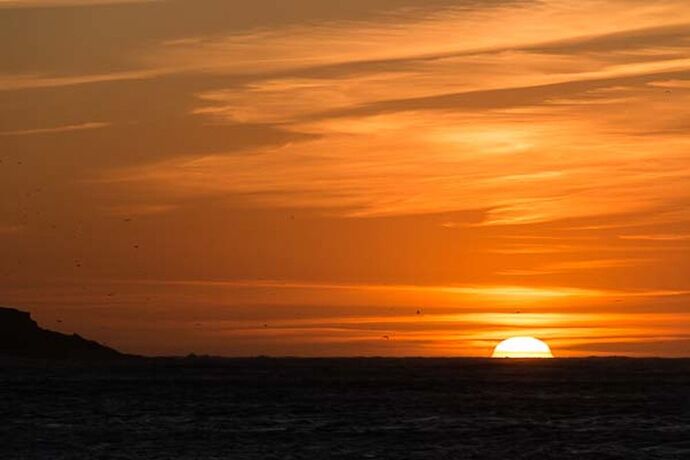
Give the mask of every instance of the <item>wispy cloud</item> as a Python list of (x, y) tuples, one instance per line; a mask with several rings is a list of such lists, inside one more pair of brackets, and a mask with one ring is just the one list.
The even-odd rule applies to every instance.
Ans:
[(690, 240), (690, 235), (686, 234), (637, 234), (635, 235), (620, 235), (619, 238), (625, 240), (651, 241), (658, 242), (666, 242), (681, 241)]
[(617, 269), (635, 267), (656, 262), (659, 259), (638, 259), (627, 257), (629, 258), (608, 259), (576, 260), (548, 263), (528, 269), (515, 269), (501, 270), (498, 274), (513, 276), (540, 276), (548, 274), (565, 273), (569, 273), (583, 270), (592, 271), (600, 271), (605, 270), (610, 272), (613, 269)]
[[(314, 354), (314, 344), (320, 344), (317, 355), (331, 355), (380, 353), (406, 355), (465, 355), (486, 356), (498, 340), (513, 335), (529, 334), (548, 340), (559, 356), (576, 354), (590, 344), (619, 343), (639, 344), (641, 353), (655, 354), (655, 347), (644, 348), (642, 344), (686, 336), (687, 311), (633, 311), (630, 306), (650, 299), (655, 302), (677, 297), (683, 303), (690, 292), (664, 291), (593, 291), (554, 287), (536, 288), (521, 286), (449, 286), (365, 285), (354, 283), (325, 283), (267, 280), (233, 280), (217, 281), (195, 280), (112, 280), (92, 286), (83, 305), (69, 304), (44, 317), (46, 321), (58, 315), (68, 324), (77, 324), (82, 316), (98, 313), (89, 325), (95, 331), (105, 324), (116, 324), (152, 337), (164, 337), (174, 334), (179, 340), (147, 344), (153, 353), (180, 353), (203, 337), (206, 349), (225, 354), (241, 354), (245, 350), (277, 342), (281, 348), (270, 348), (272, 354)], [(140, 297), (144, 294), (156, 298), (150, 302), (167, 304), (164, 308), (141, 309)], [(64, 283), (45, 293), (45, 297), (69, 299), (64, 291), (69, 285)], [(443, 306), (437, 302), (438, 295), (451, 296)], [(604, 353), (613, 349), (595, 345), (591, 347)], [(359, 344), (359, 348), (342, 348), (337, 344)], [(396, 344), (393, 350), (384, 348), (388, 339)], [(593, 302), (606, 302), (593, 307), (581, 308)], [(131, 338), (124, 341), (130, 347), (137, 341)], [(611, 299), (623, 299), (626, 304), (619, 304)], [(485, 302), (502, 298), (508, 302)], [(31, 290), (27, 294), (36, 297), (36, 290)], [(73, 286), (83, 293), (84, 286)]]
[(163, 0), (0, 0), (0, 9), (5, 8), (25, 8), (48, 7), (65, 7), (82, 5), (83, 6), (90, 6), (111, 4), (132, 3), (142, 3), (159, 1)]
[(50, 76), (19, 74), (0, 74), (0, 92), (5, 91), (13, 91), (27, 89), (50, 88), (65, 87), (97, 83), (148, 79), (163, 75), (169, 72), (161, 70), (134, 70), (99, 74), (69, 76)]
[[(262, 123), (317, 137), (311, 140), (237, 156), (221, 155), (155, 164), (146, 170), (124, 171), (114, 178), (160, 187), (185, 188), (192, 196), (240, 194), (262, 206), (278, 207), (293, 206), (341, 208), (349, 216), (399, 215), (479, 209), (489, 209), (484, 225), (516, 225), (570, 218), (654, 211), (669, 201), (687, 199), (680, 184), (688, 180), (687, 149), (690, 141), (673, 127), (679, 122), (677, 108), (690, 102), (690, 95), (679, 82), (690, 77), (690, 62), (682, 35), (687, 26), (682, 19), (690, 14), (684, 2), (645, 3), (585, 2), (574, 8), (558, 1), (381, 17), (378, 22), (298, 25), (207, 40), (174, 42), (154, 57), (157, 66), (178, 65), (188, 71), (249, 75), (247, 84), (198, 93), (199, 105), (191, 111), (216, 123)], [(671, 81), (676, 89), (672, 97), (661, 87)], [(607, 12), (630, 22), (603, 20)], [(601, 12), (601, 20), (591, 17), (593, 7)], [(661, 156), (655, 148), (661, 141), (666, 146)], [(455, 37), (455, 30), (464, 30), (462, 41)]]
[(46, 128), (40, 128), (20, 130), (10, 131), (0, 131), (0, 136), (22, 136), (36, 134), (49, 134), (93, 129), (97, 129), (110, 126), (110, 123), (96, 122), (81, 123), (83, 124), (61, 126)]

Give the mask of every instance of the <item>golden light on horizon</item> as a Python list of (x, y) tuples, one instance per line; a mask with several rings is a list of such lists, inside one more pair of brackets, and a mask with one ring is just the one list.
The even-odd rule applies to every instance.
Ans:
[(554, 357), (548, 344), (534, 337), (512, 337), (501, 342), (495, 347), (491, 358), (552, 358)]

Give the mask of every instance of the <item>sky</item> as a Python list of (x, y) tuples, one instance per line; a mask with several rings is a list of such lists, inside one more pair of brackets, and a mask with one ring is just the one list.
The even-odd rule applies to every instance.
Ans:
[(685, 0), (257, 0), (0, 0), (0, 304), (29, 310), (42, 326), (95, 339), (127, 352), (160, 355), (175, 354), (333, 356), (489, 356), (494, 345), (506, 337), (530, 335), (547, 341), (557, 356), (622, 355), (690, 356), (690, 4)]

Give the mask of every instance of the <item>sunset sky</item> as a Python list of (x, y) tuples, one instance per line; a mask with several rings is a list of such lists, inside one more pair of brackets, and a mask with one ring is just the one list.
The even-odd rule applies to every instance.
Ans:
[(690, 356), (690, 2), (686, 0), (127, 0), (116, 1), (0, 0), (0, 304), (30, 310), (42, 326), (95, 339), (127, 352), (150, 354), (284, 355), (489, 356), (495, 343), (510, 336), (536, 336), (548, 342), (557, 357), (607, 354)]

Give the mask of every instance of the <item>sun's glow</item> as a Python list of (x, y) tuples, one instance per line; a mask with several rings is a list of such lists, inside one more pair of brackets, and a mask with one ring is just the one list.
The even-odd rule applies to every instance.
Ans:
[(545, 342), (533, 337), (512, 337), (501, 342), (495, 347), (492, 356), (494, 358), (554, 358), (550, 348)]

